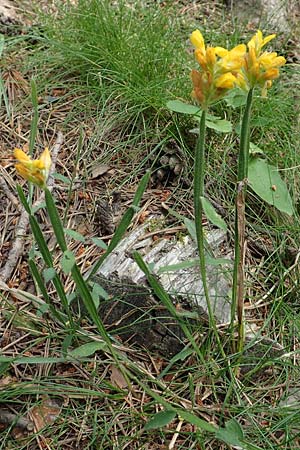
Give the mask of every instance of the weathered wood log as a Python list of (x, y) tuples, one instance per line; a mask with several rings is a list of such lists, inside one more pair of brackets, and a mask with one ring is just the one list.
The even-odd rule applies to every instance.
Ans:
[[(94, 278), (109, 294), (110, 299), (100, 303), (99, 313), (107, 326), (127, 341), (138, 343), (152, 350), (158, 350), (162, 355), (171, 356), (178, 352), (184, 345), (184, 334), (176, 318), (173, 318), (161, 302), (152, 295), (145, 276), (133, 259), (132, 253), (135, 249), (140, 252), (145, 262), (152, 265), (154, 274), (180, 310), (185, 310), (192, 319), (183, 319), (192, 326), (202, 321), (207, 322), (207, 306), (198, 265), (160, 273), (163, 267), (170, 266), (197, 259), (197, 252), (196, 245), (190, 237), (186, 236), (178, 238), (153, 240), (149, 233), (149, 227), (154, 226), (150, 221), (138, 227), (128, 234), (105, 261)], [(230, 319), (230, 300), (228, 296), (230, 285), (229, 278), (227, 271), (232, 269), (231, 258), (232, 251), (228, 247), (225, 232), (218, 230), (207, 231), (206, 239), (213, 256), (226, 258), (230, 265), (207, 264), (207, 277), (211, 304), (217, 321), (223, 323), (228, 323)]]

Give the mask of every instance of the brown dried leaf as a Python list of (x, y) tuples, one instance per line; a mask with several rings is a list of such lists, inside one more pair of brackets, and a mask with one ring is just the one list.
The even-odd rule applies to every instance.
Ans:
[(97, 164), (99, 165), (94, 165), (91, 171), (90, 178), (93, 179), (103, 175), (107, 173), (111, 168), (109, 165), (103, 164)]
[(54, 423), (61, 411), (61, 406), (55, 400), (48, 397), (44, 397), (41, 404), (37, 405), (30, 411), (30, 415), (31, 419), (34, 423), (35, 427), (35, 432), (41, 431), (41, 429)]
[(116, 366), (112, 365), (110, 366), (111, 374), (110, 379), (112, 384), (117, 387), (123, 389), (127, 387), (128, 389), (128, 385), (126, 380), (121, 372)]

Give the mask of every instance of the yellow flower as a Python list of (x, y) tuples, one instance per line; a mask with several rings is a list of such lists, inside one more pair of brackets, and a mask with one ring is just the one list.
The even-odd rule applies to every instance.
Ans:
[(231, 72), (223, 74), (217, 78), (215, 82), (215, 86), (218, 88), (225, 89), (232, 89), (236, 84), (236, 78)]
[(15, 148), (14, 155), (18, 162), (15, 166), (18, 173), (25, 179), (43, 188), (46, 188), (46, 183), (51, 165), (51, 160), (50, 153), (47, 146), (38, 160), (33, 160), (22, 150), (18, 148)]
[(270, 41), (275, 38), (275, 34), (270, 35), (263, 38), (262, 32), (258, 30), (248, 43), (248, 52), (245, 57), (245, 63), (242, 72), (245, 81), (243, 86), (247, 89), (252, 88), (259, 85), (262, 89), (262, 94), (266, 96), (267, 89), (272, 85), (272, 81), (279, 76), (279, 67), (283, 66), (286, 62), (285, 58), (281, 56), (277, 56), (276, 52), (262, 52), (262, 48)]
[(248, 48), (254, 48), (257, 55), (261, 52), (262, 47), (264, 46), (270, 41), (276, 37), (276, 34), (274, 34), (267, 36), (264, 39), (262, 33), (259, 29), (257, 32), (251, 39), (248, 43)]
[(200, 66), (201, 71), (193, 70), (191, 76), (194, 88), (192, 94), (202, 106), (204, 108), (223, 97), (229, 89), (231, 89), (238, 84), (237, 75), (244, 63), (244, 56), (246, 52), (246, 46), (242, 44), (229, 51), (221, 47), (206, 47), (204, 39), (200, 31), (196, 29), (191, 35), (190, 39), (195, 48), (195, 57)]

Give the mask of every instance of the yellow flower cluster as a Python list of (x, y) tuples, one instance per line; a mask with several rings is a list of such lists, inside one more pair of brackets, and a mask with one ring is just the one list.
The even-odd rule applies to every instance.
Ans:
[(277, 53), (262, 52), (262, 47), (275, 37), (275, 35), (271, 35), (264, 38), (261, 31), (257, 32), (248, 43), (248, 53), (246, 45), (241, 44), (230, 50), (225, 49), (221, 47), (206, 47), (203, 36), (199, 30), (195, 30), (190, 37), (191, 41), (195, 48), (195, 57), (200, 66), (201, 70), (192, 70), (191, 75), (194, 88), (192, 95), (196, 98), (203, 108), (223, 97), (227, 91), (237, 86), (247, 90), (256, 86), (261, 86), (264, 94), (267, 88), (271, 86), (273, 80), (279, 76), (279, 67), (285, 64), (285, 58), (276, 55)]
[(15, 166), (18, 173), (25, 179), (37, 185), (42, 188), (46, 188), (46, 183), (51, 165), (51, 160), (50, 153), (47, 147), (46, 147), (39, 159), (33, 160), (22, 150), (18, 148), (15, 148), (14, 155), (18, 162)]
[(243, 77), (241, 79), (242, 81), (241, 86), (247, 89), (259, 86), (262, 88), (262, 95), (266, 95), (266, 91), (272, 84), (273, 80), (279, 77), (279, 67), (283, 66), (286, 62), (285, 58), (281, 56), (277, 56), (277, 52), (262, 52), (262, 48), (270, 41), (275, 38), (275, 34), (270, 35), (263, 38), (262, 32), (259, 29), (257, 32), (248, 43), (248, 52), (245, 56), (245, 61), (242, 73)]

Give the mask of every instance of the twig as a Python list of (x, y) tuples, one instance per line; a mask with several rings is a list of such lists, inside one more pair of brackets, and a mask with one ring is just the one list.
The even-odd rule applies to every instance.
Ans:
[[(7, 261), (5, 265), (0, 272), (0, 278), (5, 282), (9, 279), (15, 267), (19, 257), (23, 250), (24, 244), (24, 238), (26, 234), (29, 222), (29, 218), (27, 212), (22, 208), (18, 225), (16, 229), (16, 238), (13, 244), (9, 253)], [(48, 189), (52, 192), (54, 185), (54, 181), (53, 174), (55, 170), (57, 158), (60, 149), (64, 139), (62, 132), (58, 132), (57, 138), (52, 150), (51, 154), (52, 164), (48, 181)], [(33, 206), (35, 208), (42, 204), (44, 201), (44, 193), (43, 191)]]

